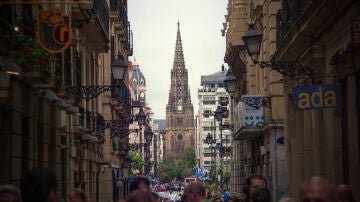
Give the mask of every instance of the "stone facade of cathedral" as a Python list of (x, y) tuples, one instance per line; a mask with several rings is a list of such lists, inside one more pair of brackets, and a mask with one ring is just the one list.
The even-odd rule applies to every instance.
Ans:
[(180, 25), (178, 21), (178, 26), (174, 59), (173, 66), (171, 70), (171, 86), (170, 86), (168, 103), (166, 107), (166, 132), (165, 136), (166, 146), (165, 155), (174, 154), (178, 155), (183, 153), (186, 147), (194, 147), (195, 128), (194, 127), (194, 111), (193, 106), (191, 102), (190, 89), (188, 83), (188, 71), (185, 67), (184, 57), (181, 38), (180, 29)]

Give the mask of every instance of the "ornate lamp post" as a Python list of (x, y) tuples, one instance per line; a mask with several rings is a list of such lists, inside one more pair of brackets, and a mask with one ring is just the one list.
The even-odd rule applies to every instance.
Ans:
[(112, 72), (112, 76), (115, 81), (114, 86), (103, 85), (103, 86), (98, 85), (94, 86), (81, 86), (81, 97), (87, 100), (87, 101), (98, 96), (103, 92), (112, 90), (112, 88), (119, 86), (120, 86), (118, 82), (123, 81), (126, 73), (126, 71), (128, 66), (124, 59), (121, 55), (118, 55), (118, 58), (114, 61), (112, 62), (111, 66)]
[(147, 126), (145, 129), (144, 134), (146, 143), (145, 144), (145, 175), (148, 175), (150, 172), (150, 144), (152, 140), (153, 135), (153, 131), (152, 131), (151, 127)]
[[(215, 112), (214, 113), (215, 118), (219, 124), (220, 128), (220, 141), (219, 145), (221, 148), (223, 144), (222, 137), (222, 120), (224, 116), (224, 111), (221, 106), (218, 106)], [(220, 180), (220, 185), (221, 189), (223, 188), (222, 177), (223, 161), (223, 153), (220, 149), (219, 151), (220, 157), (220, 177), (219, 182)]]
[[(140, 128), (140, 142), (142, 142), (142, 126), (145, 125), (146, 119), (147, 117), (143, 110), (143, 108), (140, 108), (140, 110), (136, 118), (136, 122), (137, 121)], [(142, 157), (142, 147), (140, 147), (140, 154)]]
[[(210, 132), (209, 131), (206, 137), (205, 141), (209, 146), (211, 150), (211, 162), (215, 162), (214, 163), (211, 167), (212, 181), (215, 182), (216, 173), (216, 151), (213, 146), (213, 144), (215, 140), (212, 136)], [(213, 158), (214, 156), (215, 158)]]
[(249, 24), (249, 26), (248, 30), (244, 36), (242, 38), (246, 47), (248, 53), (254, 64), (259, 64), (260, 69), (261, 68), (268, 68), (272, 70), (274, 70), (285, 76), (292, 78), (294, 77), (301, 76), (311, 77), (313, 73), (312, 72), (309, 68), (303, 66), (297, 61), (277, 61), (273, 60), (267, 61), (258, 61), (258, 57), (260, 53), (260, 49), (261, 45), (262, 37), (263, 36), (261, 32), (255, 28), (254, 24)]
[(225, 86), (226, 91), (228, 92), (231, 98), (232, 98), (236, 95), (235, 94), (237, 87), (237, 78), (233, 75), (231, 71), (229, 70), (226, 76), (226, 79), (224, 80)]

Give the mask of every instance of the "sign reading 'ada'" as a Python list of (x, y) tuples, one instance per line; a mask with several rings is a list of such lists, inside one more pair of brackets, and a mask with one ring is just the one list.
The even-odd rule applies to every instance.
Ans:
[(309, 86), (293, 88), (293, 101), (295, 110), (305, 110), (318, 109), (333, 108), (342, 107), (342, 99), (341, 84), (327, 84), (329, 85)]
[(38, 41), (41, 47), (47, 51), (51, 53), (59, 53), (64, 51), (70, 45), (71, 41), (71, 17), (67, 14), (63, 14), (61, 9), (56, 7), (46, 10), (40, 10), (38, 17), (37, 23), (38, 23), (37, 29), (37, 33)]

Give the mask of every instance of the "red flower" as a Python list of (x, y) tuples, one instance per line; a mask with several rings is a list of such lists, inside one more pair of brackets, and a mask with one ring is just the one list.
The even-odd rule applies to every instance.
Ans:
[(45, 59), (44, 58), (40, 58), (39, 61), (40, 64), (43, 65), (45, 64)]
[(24, 47), (23, 45), (22, 51), (26, 54), (28, 54), (30, 51), (31, 50), (29, 46), (25, 45)]

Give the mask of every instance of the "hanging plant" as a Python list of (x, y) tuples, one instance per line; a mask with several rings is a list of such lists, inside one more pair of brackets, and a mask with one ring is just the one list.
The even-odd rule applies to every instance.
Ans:
[(61, 58), (56, 57), (58, 56), (53, 55), (47, 51), (42, 48), (35, 38), (30, 37), (32, 36), (21, 34), (23, 33), (18, 33), (16, 37), (17, 44), (16, 47), (16, 51), (23, 56), (18, 59), (20, 64), (25, 66), (30, 64), (31, 65), (41, 65), (46, 67), (50, 67), (52, 64), (61, 62)]

